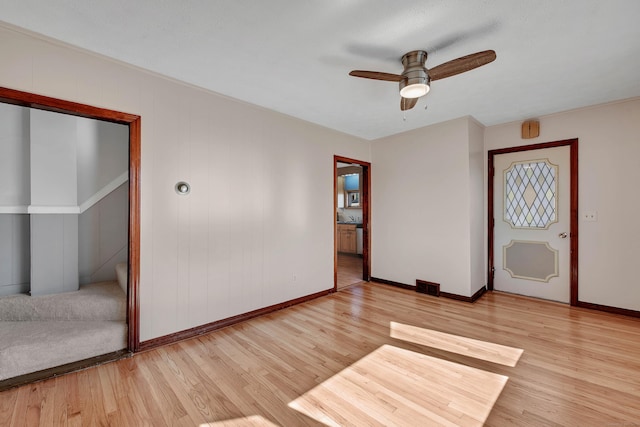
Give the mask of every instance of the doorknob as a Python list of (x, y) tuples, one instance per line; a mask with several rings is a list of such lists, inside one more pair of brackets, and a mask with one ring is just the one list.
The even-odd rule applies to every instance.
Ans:
[(562, 232), (561, 234), (560, 232), (558, 236), (563, 239), (567, 238), (568, 237), (568, 233), (566, 232)]

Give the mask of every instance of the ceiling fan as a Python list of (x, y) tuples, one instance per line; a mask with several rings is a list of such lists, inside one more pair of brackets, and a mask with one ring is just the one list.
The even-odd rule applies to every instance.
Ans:
[(411, 109), (416, 105), (418, 98), (427, 94), (430, 89), (430, 82), (459, 74), (487, 64), (496, 59), (496, 53), (492, 50), (483, 51), (460, 57), (429, 69), (425, 65), (428, 52), (421, 50), (409, 52), (402, 56), (401, 61), (404, 67), (402, 74), (395, 74), (371, 71), (353, 70), (348, 74), (352, 76), (378, 80), (399, 82), (401, 101), (400, 106), (403, 111)]

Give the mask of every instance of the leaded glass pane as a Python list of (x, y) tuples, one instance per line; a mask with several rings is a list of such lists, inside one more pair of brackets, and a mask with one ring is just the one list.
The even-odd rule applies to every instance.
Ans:
[(531, 161), (514, 163), (504, 172), (504, 220), (516, 228), (546, 228), (557, 220), (556, 216), (557, 186), (556, 178), (557, 174), (557, 166), (550, 163), (546, 160)]

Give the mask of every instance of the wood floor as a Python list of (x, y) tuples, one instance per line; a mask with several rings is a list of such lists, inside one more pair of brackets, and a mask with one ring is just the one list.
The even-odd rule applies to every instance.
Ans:
[(363, 261), (362, 257), (358, 256), (338, 253), (337, 278), (337, 288), (341, 289), (356, 283), (362, 282), (363, 272)]
[(195, 338), (94, 368), (0, 393), (0, 426), (44, 425), (193, 426), (407, 425), (412, 426), (455, 425), (520, 426), (634, 426), (640, 424), (640, 319), (574, 308), (560, 304), (489, 292), (474, 304), (432, 297), (385, 285), (365, 283), (348, 287), (343, 291)]

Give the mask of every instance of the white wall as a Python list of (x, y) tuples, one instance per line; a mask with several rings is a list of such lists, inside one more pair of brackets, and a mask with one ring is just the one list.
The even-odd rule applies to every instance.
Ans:
[[(575, 138), (579, 139), (579, 245), (579, 301), (587, 302), (640, 311), (640, 286), (638, 282), (637, 265), (640, 252), (640, 224), (636, 216), (640, 209), (640, 192), (637, 187), (640, 182), (640, 98), (627, 101), (593, 107), (542, 117), (540, 121), (540, 137), (524, 141), (520, 137), (520, 122), (485, 128), (485, 150)], [(587, 222), (582, 219), (582, 214), (588, 211), (597, 211), (597, 222)]]
[[(80, 214), (78, 223), (79, 281), (81, 285), (105, 281), (116, 280), (115, 264), (128, 261), (128, 180)], [(81, 206), (95, 201), (103, 189), (111, 188), (120, 183), (119, 178), (127, 175), (129, 155), (129, 131), (128, 126), (91, 119), (77, 118), (77, 136), (78, 202)]]
[(2, 154), (0, 158), (0, 213), (16, 213), (21, 210), (24, 214), (30, 202), (30, 143), (30, 120), (29, 109), (13, 105), (0, 103), (0, 147), (2, 147)]
[(0, 159), (0, 296), (29, 291), (30, 247), (29, 216), (18, 212), (26, 213), (30, 201), (29, 196), (30, 192), (29, 115), (29, 109), (0, 103), (0, 146), (3, 150)]
[[(474, 123), (474, 139), (470, 139), (470, 118), (462, 118), (372, 141), (372, 276), (414, 286), (415, 280), (420, 279), (440, 283), (442, 291), (471, 297), (471, 284), (476, 285), (478, 280), (471, 281), (471, 262), (470, 173), (471, 145), (477, 151), (478, 142)], [(474, 170), (478, 168), (474, 156)], [(476, 256), (482, 258), (482, 252)]]
[[(27, 212), (27, 206), (31, 204), (31, 183), (34, 184), (36, 196), (33, 202), (37, 205), (59, 205), (80, 204), (90, 199), (118, 178), (128, 175), (128, 126), (31, 109), (7, 104), (0, 104), (0, 146), (3, 154), (0, 158), (0, 258), (0, 296), (31, 291), (30, 283), (31, 247), (30, 216), (10, 213), (20, 211)], [(128, 185), (121, 185), (118, 189), (107, 196), (79, 217), (78, 239), (80, 284), (116, 279), (115, 264), (127, 261), (128, 217)], [(57, 288), (43, 290), (36, 288), (33, 293), (50, 293)], [(49, 244), (48, 238), (40, 239), (35, 236), (38, 241)], [(30, 162), (31, 153), (36, 163), (34, 168)], [(77, 164), (77, 179), (69, 175), (74, 173)], [(75, 261), (78, 257), (75, 253), (69, 260)], [(47, 276), (41, 272), (35, 278)], [(60, 162), (61, 154), (67, 154)], [(40, 254), (39, 247), (33, 249)], [(48, 257), (40, 256), (46, 261)]]
[(0, 214), (0, 296), (29, 292), (30, 287), (30, 225), (29, 216), (25, 214)]
[(484, 126), (473, 119), (469, 119), (469, 163), (468, 176), (469, 180), (470, 254), (470, 283), (471, 295), (487, 285), (486, 262), (486, 246), (484, 238), (487, 228), (484, 200), (485, 159), (484, 154)]
[(119, 187), (83, 213), (78, 216), (78, 269), (80, 285), (105, 281), (116, 280), (115, 264), (128, 261), (128, 182)]
[(111, 183), (128, 170), (129, 150), (128, 151), (129, 133), (128, 126), (96, 120), (77, 117), (77, 159), (78, 183), (77, 194), (78, 204), (81, 205), (103, 188)]
[(76, 142), (77, 132), (76, 125), (77, 119), (72, 116), (35, 109), (31, 109), (30, 129), (31, 178), (30, 205), (40, 207), (64, 207), (77, 206), (77, 146)]
[(78, 215), (70, 214), (35, 214), (30, 216), (31, 252), (30, 295), (35, 296), (73, 291), (79, 290), (78, 262)]
[[(333, 154), (369, 161), (369, 144), (365, 141), (160, 77), (0, 26), (0, 56), (9, 67), (0, 67), (0, 85), (16, 89), (141, 115), (142, 120), (141, 231), (141, 340), (146, 340), (320, 291), (333, 287), (333, 228), (335, 220), (333, 205)], [(178, 180), (188, 180), (193, 188), (189, 196), (177, 196), (173, 187)]]

